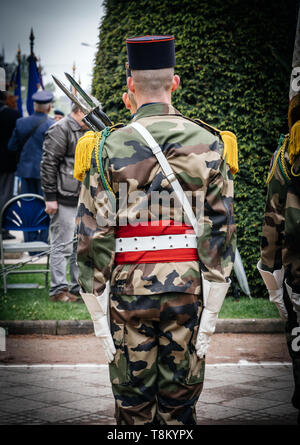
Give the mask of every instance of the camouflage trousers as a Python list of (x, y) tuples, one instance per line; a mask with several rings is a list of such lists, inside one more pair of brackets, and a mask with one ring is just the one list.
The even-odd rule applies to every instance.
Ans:
[(118, 425), (142, 424), (147, 425), (161, 425), (168, 424), (175, 425), (196, 424), (195, 406), (203, 387), (205, 364), (205, 359), (199, 359), (196, 354), (195, 344), (202, 307), (202, 303), (198, 295), (183, 293), (165, 293), (152, 295), (110, 295), (110, 304), (111, 330), (117, 351), (113, 361), (109, 366), (112, 388), (115, 399), (115, 415)]

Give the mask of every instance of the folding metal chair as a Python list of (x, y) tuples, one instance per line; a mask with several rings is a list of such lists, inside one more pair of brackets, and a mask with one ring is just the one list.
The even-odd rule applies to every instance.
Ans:
[(48, 287), (49, 261), (49, 251), (47, 257), (47, 265), (46, 269), (6, 270), (5, 263), (5, 253), (30, 252), (45, 252), (50, 250), (50, 244), (41, 241), (21, 242), (4, 241), (2, 235), (2, 229), (16, 231), (31, 232), (49, 229), (50, 219), (45, 210), (45, 202), (43, 197), (35, 194), (21, 194), (8, 201), (4, 206), (0, 214), (0, 236), (1, 258), (4, 293), (6, 294), (8, 288), (40, 288), (39, 284), (35, 283), (29, 283), (7, 284), (7, 276), (10, 274), (22, 274), (41, 273), (45, 274), (45, 286)]

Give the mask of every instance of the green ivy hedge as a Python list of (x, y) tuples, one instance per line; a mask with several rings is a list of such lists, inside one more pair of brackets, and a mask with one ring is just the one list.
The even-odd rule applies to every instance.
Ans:
[(173, 94), (173, 105), (189, 117), (197, 117), (221, 129), (231, 130), (237, 135), (239, 146), (239, 172), (235, 177), (235, 212), (238, 231), (238, 245), (246, 271), (252, 295), (258, 297), (266, 296), (266, 291), (256, 268), (260, 253), (259, 246), (266, 191), (265, 185), (271, 154), (276, 146), (280, 133), (287, 131), (287, 118), (288, 96), (293, 44), (292, 13), (294, 1), (280, 0), (267, 1), (261, 0), (171, 0), (105, 0), (105, 14), (100, 25), (99, 43), (93, 75), (93, 94), (101, 101), (105, 110), (114, 122), (129, 120), (128, 111), (124, 108), (121, 98), (126, 88), (125, 70), (126, 52), (125, 37), (149, 34), (175, 34), (176, 56), (176, 72), (181, 76), (181, 87)]

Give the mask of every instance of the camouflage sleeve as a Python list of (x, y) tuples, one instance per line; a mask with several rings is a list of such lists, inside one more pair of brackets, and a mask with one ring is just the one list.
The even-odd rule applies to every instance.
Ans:
[(282, 251), (284, 239), (285, 213), (285, 206), (287, 190), (285, 181), (281, 173), (278, 163), (274, 167), (274, 173), (268, 185), (262, 233), (261, 240), (261, 265), (262, 269), (271, 272), (282, 268)]
[(109, 197), (102, 184), (101, 178), (98, 172), (94, 152), (91, 161), (91, 168), (85, 175), (82, 185), (79, 200), (77, 217), (76, 221), (78, 234), (77, 260), (79, 272), (79, 282), (84, 292), (99, 295), (104, 291), (106, 282), (110, 279), (112, 267), (114, 263), (115, 249), (114, 226), (114, 210), (110, 202)]
[(198, 240), (198, 252), (200, 260), (200, 265), (204, 278), (211, 282), (227, 282), (233, 266), (236, 244), (236, 235), (233, 210), (233, 179), (231, 171), (225, 161), (221, 160), (218, 170), (212, 169), (208, 183), (204, 204), (204, 229), (202, 234)]

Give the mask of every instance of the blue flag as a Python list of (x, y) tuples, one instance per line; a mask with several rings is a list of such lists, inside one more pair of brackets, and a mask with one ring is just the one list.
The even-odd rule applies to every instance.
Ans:
[(40, 85), (44, 91), (45, 88), (44, 87), (42, 76), (42, 71), (41, 64), (38, 69), (38, 70)]
[(27, 97), (27, 110), (29, 115), (30, 115), (34, 112), (32, 96), (38, 89), (40, 86), (40, 79), (36, 63), (36, 59), (34, 55), (30, 55), (28, 58), (29, 68), (28, 86)]
[(18, 65), (16, 69), (16, 73), (15, 84), (14, 94), (17, 98), (17, 104), (19, 112), (21, 117), (23, 116), (22, 104), (21, 87), (21, 70), (20, 63), (18, 63)]
[(20, 62), (19, 62), (13, 73), (11, 81), (10, 85), (11, 84), (14, 88), (14, 94), (17, 98), (17, 102), (18, 110), (20, 114), (21, 118), (23, 115), (22, 105), (21, 86), (21, 71)]

